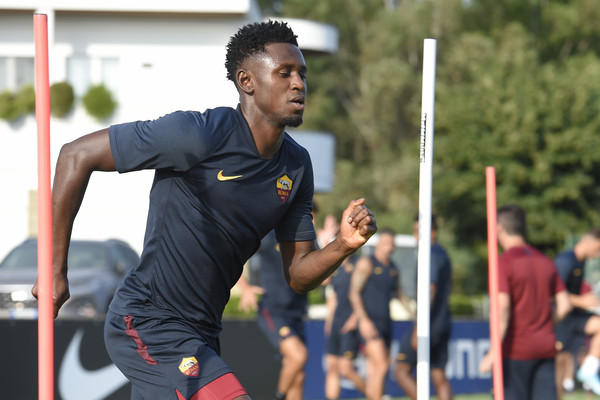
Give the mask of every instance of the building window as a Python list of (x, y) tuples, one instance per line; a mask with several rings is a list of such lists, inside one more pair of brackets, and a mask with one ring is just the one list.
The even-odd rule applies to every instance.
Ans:
[(90, 59), (85, 56), (72, 56), (67, 59), (67, 79), (73, 88), (74, 92), (77, 97), (83, 97), (90, 86), (91, 80), (91, 67)]
[(90, 57), (83, 55), (75, 55), (67, 59), (67, 80), (73, 86), (76, 97), (83, 97), (92, 85), (103, 83), (116, 97), (118, 93), (118, 84), (119, 62), (118, 58), (105, 57), (101, 58)]
[(15, 78), (16, 88), (20, 88), (26, 85), (33, 85), (35, 77), (35, 69), (34, 58), (28, 57), (16, 57), (15, 60), (16, 71), (15, 72)]
[(0, 92), (1, 92), (7, 89), (7, 61), (6, 57), (0, 57)]
[(116, 96), (118, 92), (118, 75), (119, 63), (117, 58), (101, 58), (100, 61), (101, 78), (101, 82)]
[(0, 57), (0, 91), (10, 90), (15, 91), (26, 85), (33, 85), (34, 83), (35, 74), (34, 57)]

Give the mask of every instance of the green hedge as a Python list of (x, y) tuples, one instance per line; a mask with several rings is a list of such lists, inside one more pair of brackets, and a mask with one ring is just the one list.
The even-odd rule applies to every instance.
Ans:
[(65, 82), (59, 82), (53, 84), (50, 88), (50, 92), (51, 114), (58, 118), (64, 118), (71, 110), (73, 106), (75, 98), (74, 93), (73, 87), (69, 83)]
[(465, 295), (451, 294), (449, 299), (450, 305), (451, 313), (453, 317), (459, 316), (464, 317), (475, 317), (475, 308), (472, 301), (471, 297)]
[(0, 95), (0, 119), (10, 121), (14, 120), (19, 117), (19, 114), (15, 104), (14, 97), (15, 97), (13, 93), (5, 89)]
[(25, 115), (35, 112), (35, 93), (33, 85), (25, 85), (15, 93), (7, 90), (0, 93), (0, 119), (11, 121), (15, 120)]
[[(8, 90), (3, 91), (0, 95), (0, 119), (8, 121), (13, 121), (25, 115), (35, 112), (35, 91), (33, 85), (27, 85), (19, 89), (16, 93)], [(111, 116), (117, 107), (117, 102), (113, 99), (113, 95), (104, 85), (100, 84), (89, 88), (82, 100), (85, 108), (88, 114), (101, 121)], [(59, 82), (53, 84), (50, 88), (50, 100), (51, 112), (54, 117), (63, 118), (70, 112), (73, 107), (75, 100), (74, 90), (70, 84), (66, 82)]]
[(90, 115), (101, 121), (111, 116), (116, 108), (117, 104), (109, 90), (104, 85), (100, 84), (101, 85), (91, 86), (83, 98), (83, 103), (86, 110)]

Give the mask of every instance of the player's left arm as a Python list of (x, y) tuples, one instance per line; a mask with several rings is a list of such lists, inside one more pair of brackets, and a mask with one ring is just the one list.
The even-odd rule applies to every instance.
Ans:
[(376, 220), (371, 212), (364, 204), (364, 199), (351, 201), (343, 213), (339, 233), (334, 240), (321, 249), (317, 249), (314, 241), (284, 242), (280, 243), (280, 248), (285, 276), (291, 288), (298, 293), (305, 293), (317, 287), (341, 264), (344, 259), (353, 253), (365, 243), (377, 230)]
[[(498, 299), (500, 330), (501, 342), (504, 338), (510, 321), (510, 314), (511, 301), (510, 294), (503, 292), (498, 292)], [(481, 361), (479, 367), (479, 371), (482, 373), (490, 373), (492, 370), (493, 362), (494, 362), (492, 349), (490, 349), (486, 355)]]

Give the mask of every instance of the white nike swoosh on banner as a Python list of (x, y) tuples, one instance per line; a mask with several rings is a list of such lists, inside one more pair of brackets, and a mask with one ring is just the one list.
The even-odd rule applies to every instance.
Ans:
[(120, 388), (128, 382), (127, 378), (123, 375), (117, 367), (113, 364), (94, 370), (88, 370), (83, 367), (80, 360), (79, 352), (83, 335), (83, 329), (79, 329), (73, 337), (66, 351), (61, 364), (59, 376), (59, 392), (61, 397), (65, 400), (79, 400), (83, 399), (94, 400), (100, 400), (105, 398)]

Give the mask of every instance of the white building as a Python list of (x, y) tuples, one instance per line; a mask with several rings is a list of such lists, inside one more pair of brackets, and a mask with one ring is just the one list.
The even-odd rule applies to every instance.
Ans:
[[(90, 85), (102, 83), (111, 90), (118, 103), (118, 109), (109, 120), (99, 123), (89, 116), (78, 102), (70, 115), (63, 119), (52, 118), (50, 125), (52, 169), (61, 146), (77, 137), (115, 123), (155, 118), (175, 110), (201, 110), (223, 105), (236, 106), (238, 98), (233, 84), (227, 80), (224, 64), (225, 48), (229, 38), (241, 26), (264, 18), (255, 0), (171, 0), (167, 2), (154, 0), (139, 1), (135, 0), (0, 0), (0, 91), (13, 90), (34, 81), (33, 16), (35, 12), (47, 14), (49, 31), (50, 84), (67, 80), (75, 89), (77, 96), (82, 96)], [(29, 236), (36, 235), (37, 131), (34, 115), (30, 115), (11, 122), (0, 120), (0, 182), (2, 189), (0, 204), (0, 260), (13, 247)], [(114, 237), (124, 239), (139, 251), (142, 245), (152, 172), (144, 171), (118, 176), (113, 173), (94, 173), (74, 227), (73, 238), (100, 239)], [(300, 45), (306, 57), (320, 53), (334, 53), (337, 49), (337, 30), (329, 25), (300, 20), (286, 20), (298, 36)], [(325, 191), (331, 188), (333, 181), (334, 140), (331, 135), (311, 135), (294, 134), (311, 152), (315, 169), (317, 190)]]

